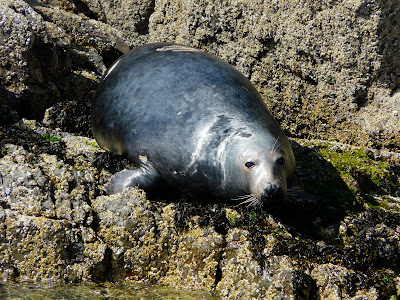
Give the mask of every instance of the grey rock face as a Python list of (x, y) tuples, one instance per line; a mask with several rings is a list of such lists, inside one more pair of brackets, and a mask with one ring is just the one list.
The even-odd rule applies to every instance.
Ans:
[(18, 0), (16, 1), (1, 1), (0, 6), (1, 21), (0, 65), (1, 71), (0, 75), (1, 93), (0, 104), (13, 108), (21, 117), (42, 118), (45, 109), (60, 101), (81, 99), (85, 98), (86, 93), (95, 87), (101, 73), (105, 71), (104, 58), (108, 57), (113, 61), (121, 54), (114, 46), (119, 32), (102, 23), (57, 9), (39, 5), (30, 6), (26, 2)]
[(320, 3), (281, 1), (236, 2), (226, 1), (217, 3), (158, 1), (150, 20), (150, 41), (171, 40), (204, 48), (230, 62), (252, 80), (264, 95), (264, 99), (286, 130), (293, 136), (331, 139), (363, 145), (382, 145), (397, 149), (399, 144), (398, 115), (399, 102), (397, 92), (399, 85), (398, 66), (399, 48), (389, 46), (399, 38), (400, 32), (390, 24), (400, 15), (395, 1), (379, 1), (373, 4), (369, 1), (344, 1)]
[(54, 206), (49, 194), (50, 186), (50, 182), (40, 168), (33, 166), (27, 166), (29, 158), (32, 159), (32, 156), (21, 147), (11, 145), (4, 149), (8, 152), (14, 154), (5, 156), (1, 161), (0, 169), (2, 176), (2, 184), (0, 188), (3, 203), (12, 210), (23, 211), (28, 214), (38, 216), (43, 215), (47, 217), (54, 217), (55, 213)]

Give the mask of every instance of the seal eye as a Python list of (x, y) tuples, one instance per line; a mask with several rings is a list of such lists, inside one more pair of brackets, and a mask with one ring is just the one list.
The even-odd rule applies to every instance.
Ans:
[(283, 157), (281, 157), (277, 159), (276, 162), (280, 165), (284, 165), (285, 163), (285, 158)]
[(245, 167), (249, 169), (253, 168), (255, 165), (255, 163), (250, 161), (245, 163)]

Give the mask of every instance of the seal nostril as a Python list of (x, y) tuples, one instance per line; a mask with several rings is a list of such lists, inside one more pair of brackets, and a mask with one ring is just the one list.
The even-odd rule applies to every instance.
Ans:
[(279, 185), (268, 184), (264, 189), (263, 194), (263, 198), (268, 199), (274, 198), (278, 198), (282, 196), (283, 194), (283, 188)]

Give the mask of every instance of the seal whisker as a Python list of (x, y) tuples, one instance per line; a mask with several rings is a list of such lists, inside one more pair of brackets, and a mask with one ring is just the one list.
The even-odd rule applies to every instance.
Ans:
[(236, 198), (231, 198), (231, 200), (236, 201), (246, 200), (256, 195), (252, 194), (248, 194), (246, 195), (239, 196)]
[(261, 205), (261, 199), (259, 196), (258, 198), (256, 194), (249, 194), (247, 195), (239, 196), (236, 198), (230, 200), (243, 200), (242, 202), (234, 206), (240, 206), (246, 204), (247, 204), (248, 207), (256, 207), (260, 205)]
[(289, 195), (293, 195), (303, 191), (303, 189), (301, 187), (297, 186), (293, 187), (287, 189), (287, 194)]
[(262, 202), (261, 203), (261, 198), (259, 197), (253, 196), (255, 197), (250, 198), (244, 202), (242, 203), (248, 203), (247, 207), (258, 207), (260, 206)]
[(277, 143), (279, 139), (279, 135), (276, 139), (271, 151), (272, 153), (276, 153), (278, 149), (279, 148)]
[(240, 206), (246, 204), (248, 204), (249, 207), (254, 200), (255, 199), (251, 197), (251, 198), (248, 199), (242, 202), (235, 206)]

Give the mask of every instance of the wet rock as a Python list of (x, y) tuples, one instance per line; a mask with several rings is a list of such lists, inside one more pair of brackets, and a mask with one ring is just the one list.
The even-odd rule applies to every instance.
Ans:
[(287, 133), (293, 136), (307, 138), (320, 138), (376, 148), (399, 149), (399, 100), (398, 47), (389, 46), (398, 41), (399, 31), (393, 24), (399, 13), (396, 0), (371, 2), (366, 0), (319, 3), (304, 2), (300, 4), (283, 1), (232, 2), (228, 1), (216, 3), (187, 1), (183, 3), (171, 1), (106, 1), (96, 0), (74, 1), (38, 1), (27, 3), (19, 0), (2, 2), (2, 25), (5, 41), (1, 46), (1, 103), (16, 111), (20, 117), (34, 117), (40, 120), (45, 109), (58, 102), (83, 100), (86, 93), (95, 88), (102, 74), (120, 54), (135, 46), (148, 42), (161, 41), (177, 42), (204, 49), (219, 56), (235, 66), (251, 79), (263, 96), (266, 103)]
[[(158, 201), (151, 200), (141, 190), (129, 188), (120, 193), (107, 196), (102, 194), (102, 186), (115, 170), (126, 166), (99, 148), (94, 140), (47, 128), (34, 121), (24, 121), (1, 131), (1, 155), (0, 162), (2, 199), (0, 203), (0, 277), (5, 280), (48, 282), (116, 281), (128, 278), (133, 281), (167, 285), (173, 287), (213, 291), (224, 299), (248, 298), (271, 299), (288, 298), (311, 299), (321, 295), (334, 298), (340, 295), (349, 298), (365, 297), (370, 298), (395, 295), (398, 284), (397, 278), (399, 254), (398, 213), (375, 208), (364, 211), (337, 215), (333, 209), (329, 216), (325, 206), (342, 205), (346, 202), (319, 202), (314, 198), (294, 199), (268, 211), (257, 211), (244, 207), (235, 207), (222, 203), (206, 203), (185, 197), (177, 198), (161, 195)], [(300, 219), (312, 220), (312, 226), (301, 226)], [(297, 214), (298, 221), (290, 222)]]
[[(68, 136), (61, 142), (53, 142), (65, 148), (64, 153), (53, 154), (41, 153), (37, 144), (34, 153), (25, 150), (23, 146), (17, 146), (10, 144), (4, 145), (3, 152), (4, 156), (0, 160), (0, 166), (2, 182), (0, 186), (2, 206), (29, 215), (55, 217), (72, 221), (78, 224), (86, 223), (90, 225), (93, 219), (88, 203), (90, 194), (95, 192), (88, 188), (93, 186), (97, 172), (87, 163), (87, 158), (100, 149), (86, 143), (91, 140), (83, 138), (72, 138)], [(46, 142), (45, 138), (41, 135), (37, 135), (38, 142)], [(47, 142), (49, 147), (52, 142)]]
[[(107, 24), (122, 31), (124, 39), (131, 47), (137, 46), (146, 42), (149, 31), (149, 19), (154, 11), (155, 5), (155, 1), (151, 0), (132, 0), (126, 1), (116, 0), (108, 1), (100, 0), (98, 1), (102, 8), (105, 18)], [(93, 1), (86, 1), (92, 4)], [(132, 13), (127, 14), (127, 10)]]
[(345, 250), (352, 259), (345, 263), (350, 267), (358, 266), (358, 268), (366, 270), (374, 266), (379, 268), (384, 267), (394, 270), (400, 270), (399, 261), (400, 252), (398, 246), (400, 243), (400, 229), (399, 227), (400, 217), (398, 213), (391, 213), (372, 208), (367, 211), (360, 214), (357, 219), (351, 218), (346, 218), (342, 224), (347, 228), (343, 235), (343, 239), (345, 244)]
[[(44, 129), (31, 122), (26, 121), (19, 129), (23, 128), (12, 141), (18, 145), (9, 144), (10, 138), (16, 131), (10, 130), (2, 138), (1, 179), (0, 189), (2, 196), (1, 204), (2, 232), (0, 271), (2, 279), (13, 279), (43, 282), (72, 282), (96, 279), (93, 271), (104, 267), (104, 258), (107, 247), (99, 241), (94, 232), (93, 214), (89, 199), (97, 193), (93, 185), (96, 172), (88, 164), (88, 157), (93, 157), (95, 152), (101, 150), (91, 145), (85, 143), (89, 139), (66, 136), (62, 142), (48, 141), (40, 134)], [(53, 139), (58, 140), (59, 133), (51, 132)], [(60, 147), (51, 147), (52, 142)]]
[[(96, 198), (92, 203), (98, 221), (97, 232), (98, 236), (107, 243), (110, 250), (110, 262), (113, 261), (115, 265), (109, 265), (117, 272), (123, 272), (124, 268), (131, 269), (132, 275), (136, 280), (142, 280), (148, 277), (153, 282), (153, 278), (148, 273), (152, 271), (157, 272), (163, 271), (154, 267), (160, 262), (157, 259), (159, 254), (161, 245), (157, 241), (157, 229), (155, 221), (155, 213), (148, 210), (150, 204), (143, 194), (136, 191), (132, 193), (126, 192), (117, 197), (113, 196), (101, 197)], [(128, 274), (120, 274), (126, 276)], [(161, 275), (153, 275), (159, 277)]]
[(90, 96), (87, 95), (83, 101), (69, 101), (62, 103), (61, 102), (47, 109), (46, 110), (42, 121), (44, 125), (50, 128), (57, 128), (63, 130), (61, 131), (69, 132), (89, 137), (92, 137), (91, 122), (90, 116), (91, 106), (91, 101)]
[(189, 228), (182, 233), (178, 232), (177, 236), (171, 236), (177, 243), (172, 247), (172, 251), (168, 265), (168, 270), (161, 282), (170, 286), (183, 288), (190, 286), (195, 289), (199, 289), (212, 290), (218, 280), (218, 274), (217, 269), (220, 258), (224, 249), (224, 237), (216, 232), (214, 226), (200, 226), (199, 221), (200, 217), (195, 217), (190, 222)]
[[(2, 256), (1, 263), (1, 273), (3, 279), (11, 278), (15, 279), (48, 282), (52, 282), (61, 279), (65, 269), (65, 262), (62, 256), (69, 254), (65, 249), (73, 244), (77, 246), (76, 240), (74, 239), (76, 232), (63, 221), (40, 217), (28, 216), (9, 209), (5, 209), (5, 216), (4, 220), (5, 234), (1, 247)], [(77, 260), (78, 258), (74, 252), (73, 259)]]
[(114, 267), (119, 276), (129, 276), (132, 280), (156, 282), (179, 288), (189, 287), (196, 289), (212, 289), (216, 279), (215, 270), (222, 251), (223, 239), (212, 227), (204, 228), (198, 225), (198, 217), (192, 220), (189, 229), (184, 232), (177, 231), (174, 222), (174, 205), (155, 204), (146, 199), (143, 192), (133, 189), (128, 189), (121, 194), (96, 198), (92, 203), (99, 222), (97, 234), (101, 239), (106, 241), (113, 253), (113, 261), (119, 264)]
[[(0, 126), (10, 125), (15, 123), (19, 121), (19, 117), (17, 112), (15, 110), (8, 106), (4, 104), (1, 104), (0, 107)], [(3, 95), (0, 95), (0, 98), (4, 98), (3, 99), (7, 96)], [(0, 88), (1, 90), (1, 86)]]
[(264, 97), (265, 101), (285, 130), (293, 136), (320, 138), (362, 145), (398, 149), (399, 141), (398, 121), (399, 102), (396, 90), (399, 85), (399, 76), (394, 75), (398, 61), (399, 51), (388, 45), (398, 39), (400, 32), (391, 25), (399, 13), (395, 1), (382, 1), (372, 4), (368, 1), (344, 1), (320, 3), (304, 2), (300, 4), (284, 1), (272, 2), (268, 1), (246, 2), (227, 1), (216, 3), (204, 1), (183, 3), (166, 0), (157, 2), (149, 24), (149, 41), (171, 40), (205, 49), (221, 57), (234, 65), (254, 82)]

